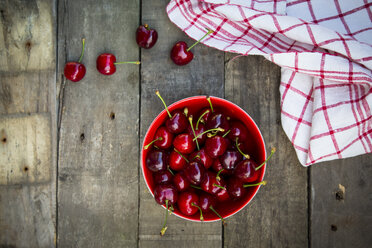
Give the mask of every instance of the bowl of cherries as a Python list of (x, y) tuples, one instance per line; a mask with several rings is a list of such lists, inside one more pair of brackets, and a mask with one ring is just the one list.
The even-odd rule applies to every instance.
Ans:
[(156, 93), (166, 108), (152, 122), (144, 138), (141, 154), (141, 166), (146, 185), (158, 204), (162, 205), (167, 212), (161, 234), (162, 236), (167, 229), (166, 222), (168, 212), (190, 221), (201, 221), (208, 222), (221, 220), (225, 225), (225, 219), (240, 211), (252, 200), (261, 186), (267, 184), (263, 180), (267, 160), (271, 157), (275, 150), (266, 158), (265, 144), (259, 129), (251, 117), (242, 109), (234, 103), (218, 97), (196, 96), (183, 99), (168, 107), (158, 91)]

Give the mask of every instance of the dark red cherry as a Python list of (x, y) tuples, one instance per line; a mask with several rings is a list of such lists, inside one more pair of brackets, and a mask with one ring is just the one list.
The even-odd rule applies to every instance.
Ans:
[(79, 62), (69, 62), (65, 64), (64, 71), (64, 76), (69, 80), (74, 82), (78, 82), (79, 81), (85, 76), (86, 72), (86, 68), (85, 68), (84, 64), (81, 63), (82, 57), (83, 59), (85, 44), (85, 39), (82, 39), (82, 49), (80, 57), (78, 61)]
[(164, 126), (160, 126), (162, 127), (158, 128), (155, 134), (154, 140), (145, 146), (144, 145), (144, 149), (147, 149), (153, 144), (159, 148), (164, 149), (168, 149), (172, 144), (173, 138), (173, 134), (168, 131)]
[(156, 186), (154, 190), (154, 196), (157, 203), (161, 205), (164, 205), (166, 200), (168, 200), (169, 201), (169, 205), (172, 205), (176, 203), (178, 198), (178, 193), (176, 189), (173, 185), (169, 184), (160, 184)]
[(224, 138), (221, 136), (217, 135), (207, 139), (205, 145), (205, 149), (208, 155), (212, 158), (216, 158), (220, 156), (225, 152), (227, 148), (227, 144), (225, 138)]
[(173, 145), (176, 150), (183, 154), (189, 154), (195, 150), (195, 143), (192, 136), (186, 133), (184, 133), (176, 136), (173, 141)]
[(195, 137), (193, 131), (190, 124), (189, 127), (188, 125), (187, 131), (193, 138), (197, 137), (197, 142), (198, 140), (199, 145), (203, 145), (204, 144), (207, 137), (207, 133), (202, 134), (204, 135), (199, 135), (206, 131), (205, 126), (204, 124), (199, 123), (198, 125), (198, 129), (196, 129), (196, 124), (193, 125), (195, 133)]
[(162, 171), (161, 171), (154, 173), (154, 180), (155, 184), (170, 183), (172, 182), (173, 175), (168, 170), (164, 170)]
[(212, 165), (214, 160), (206, 153), (205, 148), (203, 148), (199, 150), (201, 151), (196, 151), (190, 154), (189, 159), (190, 161), (194, 161), (194, 160), (198, 161), (202, 163), (206, 169), (209, 169)]
[(184, 174), (191, 184), (198, 185), (200, 184), (204, 176), (205, 170), (204, 166), (199, 162), (195, 161), (191, 162), (187, 165), (186, 166), (184, 170)]
[(177, 110), (172, 113), (172, 117), (166, 121), (166, 126), (167, 128), (171, 133), (178, 134), (186, 130), (188, 123), (187, 119), (184, 113), (181, 110)]
[(251, 159), (246, 159), (237, 164), (237, 165), (234, 171), (234, 176), (243, 182), (249, 183), (250, 182), (254, 182), (258, 180), (259, 174), (255, 169), (257, 166), (257, 164)]
[(163, 151), (157, 150), (152, 150), (147, 154), (146, 161), (146, 165), (149, 170), (153, 172), (155, 172), (167, 169), (167, 156)]
[(168, 162), (171, 169), (176, 170), (174, 171), (179, 171), (183, 169), (187, 163), (189, 161), (185, 160), (185, 157), (179, 153), (175, 152), (177, 151), (172, 151), (170, 154)]
[(206, 127), (207, 130), (217, 128), (219, 127), (225, 130), (225, 132), (229, 130), (230, 126), (228, 119), (226, 115), (220, 112), (213, 112), (210, 117), (209, 117), (207, 122)]
[(201, 188), (206, 192), (211, 194), (215, 194), (221, 190), (225, 188), (225, 186), (226, 186), (224, 181), (222, 178), (219, 180), (216, 179), (216, 174), (210, 171), (207, 171), (205, 174), (201, 183)]
[(198, 117), (198, 121), (200, 119), (199, 123), (200, 122), (204, 124), (206, 124), (208, 120), (212, 113), (211, 109), (209, 108), (203, 108), (199, 113)]
[(143, 48), (148, 49), (154, 46), (158, 38), (158, 34), (156, 30), (154, 29), (148, 28), (150, 27), (146, 24), (145, 24), (138, 27), (136, 33), (136, 41), (139, 46)]
[(227, 150), (219, 159), (224, 169), (231, 170), (233, 170), (236, 166), (243, 158), (241, 154), (238, 151), (234, 150)]
[(246, 191), (243, 184), (244, 184), (242, 181), (235, 177), (233, 177), (229, 179), (227, 186), (227, 190), (229, 195), (236, 199), (243, 197)]
[(215, 195), (218, 200), (218, 201), (222, 202), (226, 201), (230, 199), (230, 197), (227, 190), (221, 189), (220, 191), (215, 194)]
[(228, 135), (228, 136), (233, 143), (235, 143), (237, 137), (239, 142), (247, 142), (248, 132), (247, 128), (245, 126), (242, 122), (238, 121), (234, 121), (230, 123), (230, 131)]
[(190, 183), (187, 179), (183, 172), (180, 172), (176, 174), (175, 175), (173, 178), (173, 183), (175, 187), (176, 187), (179, 192), (183, 191), (189, 188), (190, 184)]
[(116, 66), (114, 65), (123, 64), (140, 64), (140, 62), (139, 61), (127, 62), (116, 62), (116, 58), (113, 54), (107, 53), (102, 53), (104, 54), (100, 54), (97, 58), (96, 63), (97, 70), (101, 73), (105, 75), (111, 75), (115, 73), (116, 71)]
[(172, 60), (176, 65), (180, 65), (181, 66), (190, 63), (194, 56), (192, 52), (190, 51), (188, 51), (188, 45), (183, 41), (179, 41), (172, 48), (170, 56)]
[(179, 209), (181, 212), (182, 213), (186, 215), (194, 215), (198, 210), (198, 208), (194, 206), (197, 205), (199, 202), (199, 198), (197, 194), (196, 193), (187, 191), (188, 192), (181, 192), (179, 196), (177, 204)]
[[(212, 168), (216, 173), (220, 171), (221, 171), (220, 174), (223, 175), (229, 175), (233, 174), (233, 170), (228, 170), (223, 167), (219, 159), (220, 158), (217, 158), (213, 161)], [(220, 170), (224, 169), (223, 170), (223, 171)]]
[(217, 204), (217, 200), (213, 195), (205, 193), (201, 193), (199, 196), (199, 205), (202, 210), (202, 211), (206, 212), (210, 211), (210, 207), (215, 207)]

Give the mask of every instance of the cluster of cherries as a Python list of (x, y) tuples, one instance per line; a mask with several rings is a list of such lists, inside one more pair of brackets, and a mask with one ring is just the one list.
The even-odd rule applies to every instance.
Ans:
[[(200, 39), (191, 46), (189, 47), (184, 41), (180, 41), (175, 44), (172, 49), (170, 56), (173, 62), (177, 65), (185, 65), (189, 63), (193, 58), (193, 53), (189, 50), (197, 44), (209, 34), (214, 32), (208, 29), (208, 32)], [(101, 73), (105, 75), (113, 75), (116, 71), (116, 65), (123, 64), (140, 64), (140, 61), (136, 61), (116, 62), (116, 58), (113, 54), (109, 53), (103, 53), (98, 56), (96, 62), (97, 70)], [(86, 69), (85, 65), (81, 63), (83, 57), (85, 45), (85, 39), (82, 39), (82, 50), (81, 55), (78, 61), (71, 62), (65, 63), (64, 73), (65, 77), (73, 82), (77, 82), (83, 79), (86, 73)], [(155, 44), (158, 38), (157, 30), (151, 28), (146, 24), (137, 28), (136, 35), (136, 41), (139, 47), (147, 49), (152, 48)]]
[(230, 119), (221, 109), (213, 109), (211, 99), (207, 97), (210, 107), (201, 109), (195, 119), (188, 113), (188, 109), (179, 109), (170, 113), (158, 90), (156, 93), (163, 103), (169, 117), (156, 131), (152, 142), (145, 145), (143, 149), (152, 149), (148, 152), (145, 163), (147, 168), (152, 172), (154, 186), (154, 196), (157, 203), (161, 205), (165, 205), (167, 213), (161, 233), (162, 236), (167, 228), (166, 224), (168, 212), (174, 210), (175, 205), (183, 215), (191, 216), (200, 211), (200, 220), (204, 220), (202, 212), (214, 212), (225, 224), (225, 221), (216, 210), (219, 203), (240, 199), (247, 193), (248, 187), (266, 185), (265, 181), (259, 182), (260, 169), (275, 152), (274, 148), (266, 161), (259, 165), (244, 152), (248, 136), (248, 130), (241, 121)]

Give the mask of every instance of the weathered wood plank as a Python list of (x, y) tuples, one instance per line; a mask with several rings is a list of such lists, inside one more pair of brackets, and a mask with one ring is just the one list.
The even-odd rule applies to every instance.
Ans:
[[(55, 92), (55, 19), (55, 1), (40, 0), (32, 1), (8, 1), (0, 0), (0, 129), (2, 140), (0, 147), (0, 172), (1, 176), (0, 195), (0, 247), (55, 247), (55, 210), (56, 146), (55, 137), (56, 125)], [(6, 175), (5, 182), (2, 176)]]
[(317, 164), (311, 167), (311, 181), (311, 246), (314, 247), (370, 247), (372, 243), (372, 216), (371, 212), (372, 206), (372, 183), (370, 179), (372, 175), (372, 156), (367, 155), (357, 157)]
[[(224, 54), (220, 52), (202, 45), (194, 47), (194, 59), (190, 64), (181, 67), (174, 64), (169, 57), (172, 46), (179, 40), (184, 40), (190, 45), (194, 42), (170, 22), (166, 14), (165, 9), (167, 2), (160, 0), (153, 1), (142, 1), (142, 22), (147, 23), (158, 31), (159, 37), (157, 44), (151, 50), (142, 50), (141, 81), (141, 142), (153, 119), (162, 111), (163, 107), (155, 93), (158, 88), (168, 104), (186, 97), (197, 95), (206, 94), (223, 97), (224, 79)], [(168, 229), (164, 237), (160, 237), (159, 234), (164, 216), (164, 209), (157, 204), (150, 194), (141, 175), (140, 194), (139, 237), (139, 247), (220, 247), (222, 243), (221, 223), (192, 223), (172, 215), (168, 219)]]
[(59, 64), (58, 79), (63, 74), (63, 64), (67, 61), (78, 59), (81, 47), (81, 38), (86, 37), (86, 48), (83, 62), (87, 68), (87, 73), (84, 79), (77, 83), (65, 81), (63, 93), (60, 131), (58, 185), (58, 246), (63, 247), (137, 247), (138, 205), (138, 155), (139, 91), (139, 65), (122, 65), (117, 67), (116, 73), (110, 76), (105, 76), (96, 71), (96, 58), (100, 53), (109, 52), (114, 53), (119, 61), (138, 60), (139, 50), (135, 42), (134, 34), (139, 20), (139, 1), (101, 1), (87, 2), (85, 1), (59, 1), (59, 39), (65, 50), (59, 48)]
[(229, 223), (224, 229), (224, 247), (307, 247), (308, 243), (307, 188), (307, 170), (299, 164), (293, 148), (282, 130), (280, 122), (280, 98), (278, 89), (280, 80), (280, 68), (261, 57), (257, 56), (240, 57), (233, 61), (229, 61), (237, 54), (228, 54), (225, 70), (225, 93), (226, 99), (233, 101), (247, 111), (257, 124), (264, 136), (267, 152), (273, 147), (277, 147), (277, 152), (268, 164), (265, 177), (269, 184), (260, 189), (254, 200), (242, 211), (229, 219)]

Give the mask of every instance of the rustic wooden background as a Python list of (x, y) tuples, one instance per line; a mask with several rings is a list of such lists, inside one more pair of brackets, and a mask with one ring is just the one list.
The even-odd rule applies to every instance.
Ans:
[[(165, 12), (166, 0), (114, 0), (110, 1), (56, 0), (0, 0), (0, 247), (232, 247), (372, 247), (372, 157), (368, 155), (318, 164), (306, 169), (299, 164), (293, 148), (282, 130), (280, 120), (280, 97), (278, 89), (280, 80), (280, 68), (258, 56), (241, 57), (231, 61), (235, 54), (228, 54), (200, 45), (194, 48), (195, 59), (188, 66), (178, 67), (169, 60), (171, 46), (179, 40), (192, 41), (169, 21)], [(228, 225), (224, 227), (219, 223), (193, 223), (171, 216), (167, 233), (162, 239), (158, 234), (162, 224), (163, 212), (149, 194), (140, 171), (139, 158), (142, 139), (151, 121), (163, 108), (154, 93), (158, 88), (168, 103), (193, 95), (207, 94), (225, 98), (236, 103), (248, 112), (260, 127), (268, 148), (275, 146), (278, 151), (268, 166), (266, 177), (269, 184), (261, 189), (252, 204), (228, 220)], [(95, 68), (96, 56), (104, 52), (114, 53), (119, 60), (142, 60), (141, 66), (127, 65), (118, 67), (116, 74), (108, 77), (99, 74)], [(80, 53), (82, 36), (86, 38), (86, 49), (83, 61), (87, 68), (87, 74), (81, 82), (73, 83), (63, 78), (63, 68), (66, 61), (77, 60)], [(141, 23), (148, 23), (159, 32), (159, 41), (151, 50), (140, 50), (135, 42), (135, 30)]]

